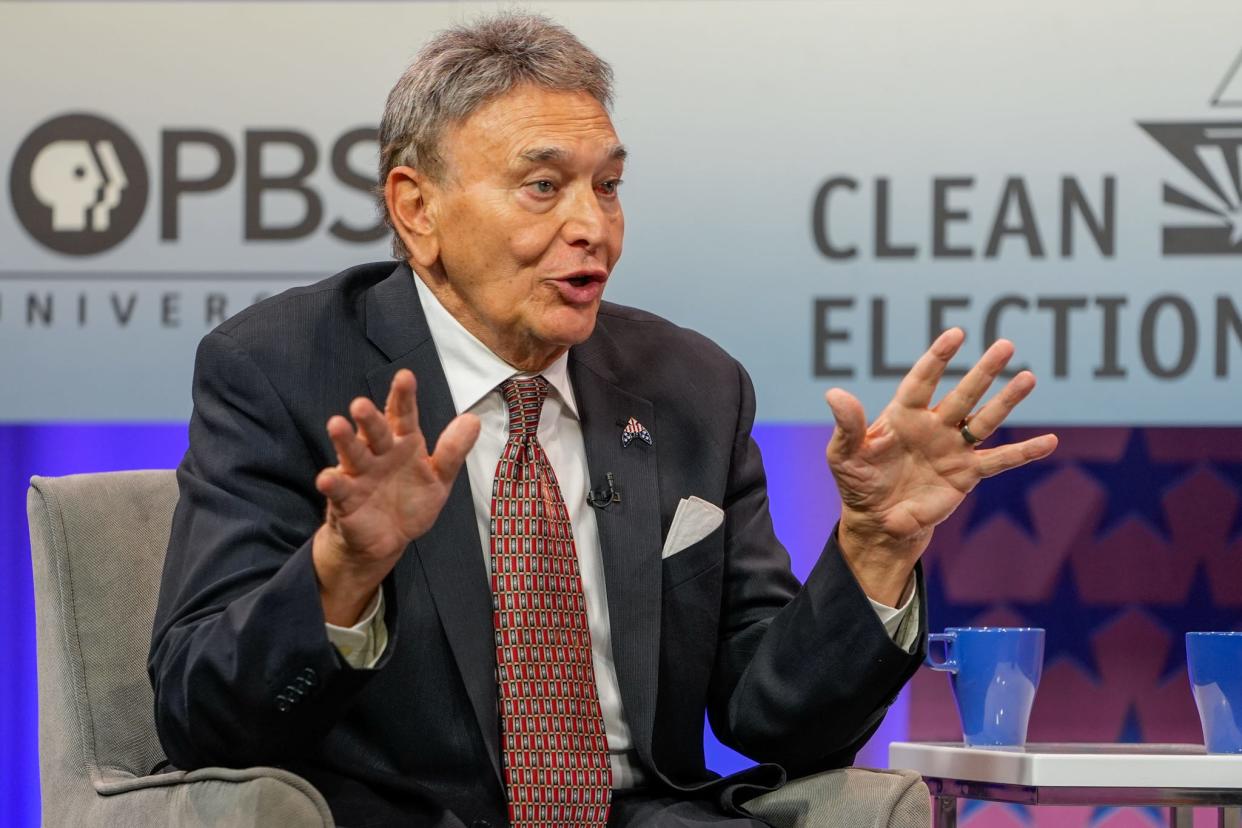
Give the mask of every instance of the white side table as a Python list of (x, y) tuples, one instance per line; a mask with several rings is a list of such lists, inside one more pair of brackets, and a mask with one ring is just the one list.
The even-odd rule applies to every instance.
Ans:
[(1168, 807), (1170, 828), (1192, 828), (1192, 807), (1217, 807), (1220, 828), (1242, 828), (1242, 755), (1209, 755), (1198, 745), (1121, 744), (1029, 744), (1024, 748), (970, 749), (959, 743), (925, 743), (893, 742), (889, 751), (890, 767), (913, 769), (924, 777), (934, 798), (934, 828), (956, 828), (958, 798), (1033, 805), (1147, 806)]

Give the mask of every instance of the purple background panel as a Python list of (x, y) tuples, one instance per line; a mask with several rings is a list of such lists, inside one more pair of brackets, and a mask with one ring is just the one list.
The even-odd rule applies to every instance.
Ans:
[[(1200, 742), (1201, 735), (1185, 672), (1183, 634), (1189, 630), (1242, 629), (1242, 490), (1242, 429), (1080, 428), (1058, 429), (1063, 444), (1052, 459), (982, 483), (962, 508), (939, 529), (926, 558), (932, 629), (965, 624), (1035, 624), (1048, 629), (1047, 665), (1031, 722), (1032, 740), (1165, 741)], [(12, 680), (0, 684), (0, 825), (37, 826), (39, 822), (34, 625), (25, 504), (28, 476), (176, 466), (186, 445), (183, 424), (0, 425), (0, 581), (6, 601), (0, 602), (0, 638), (8, 648)], [(759, 424), (754, 434), (764, 453), (774, 523), (799, 577), (806, 577), (839, 513), (838, 499), (824, 460), (828, 425)], [(922, 669), (891, 711), (881, 730), (859, 756), (859, 764), (884, 766), (888, 741), (896, 739), (959, 739), (960, 729), (945, 677)], [(963, 808), (965, 827), (1138, 828), (1161, 825), (1160, 814), (1144, 809), (1022, 808), (972, 803)], [(749, 763), (721, 746), (706, 734), (710, 766), (724, 773)], [(1042, 431), (1024, 428), (1008, 432), (1013, 440)]]
[[(1183, 634), (1192, 630), (1242, 630), (1242, 479), (1242, 428), (1077, 428), (1060, 430), (1062, 444), (1053, 458), (995, 481), (984, 481), (959, 512), (939, 528), (925, 559), (929, 575), (929, 611), (931, 628), (982, 624), (1043, 626), (1048, 631), (1045, 670), (1032, 715), (1029, 738), (1033, 741), (1203, 742), (1186, 672)], [(1011, 825), (1136, 827), (1166, 824), (1154, 809), (1033, 809), (976, 803), (964, 809), (966, 828), (1000, 828)], [(909, 736), (917, 740), (960, 740), (960, 726), (946, 678), (924, 667), (910, 685)], [(1036, 433), (1025, 428), (1011, 432), (1013, 439)], [(1215, 825), (1205, 810), (1195, 820)]]
[(39, 826), (39, 809), (35, 622), (25, 495), (32, 475), (57, 476), (78, 473), (144, 468), (171, 468), (179, 462), (188, 442), (185, 424), (129, 424), (83, 425), (34, 424), (30, 425), (0, 425), (0, 597), (0, 641), (5, 646), (7, 679), (0, 681), (0, 825), (23, 828)]

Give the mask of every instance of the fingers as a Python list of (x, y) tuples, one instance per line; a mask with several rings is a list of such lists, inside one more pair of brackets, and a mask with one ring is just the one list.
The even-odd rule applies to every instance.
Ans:
[(337, 467), (323, 469), (317, 476), (315, 482), (316, 489), (330, 501), (339, 507), (349, 494), (349, 482), (344, 473)]
[(477, 440), (480, 429), (480, 423), (478, 417), (472, 414), (463, 414), (458, 416), (447, 425), (437, 441), (434, 454), (431, 459), (434, 468), (442, 481), (447, 482), (452, 480), (459, 471), (469, 451)]
[(384, 454), (392, 448), (394, 441), (392, 433), (386, 420), (380, 413), (370, 399), (359, 397), (350, 404), (350, 413), (358, 427), (358, 432), (372, 453), (376, 455)]
[(908, 407), (921, 408), (929, 407), (937, 385), (943, 374), (946, 367), (957, 352), (965, 338), (964, 331), (955, 327), (941, 333), (905, 376), (897, 389), (894, 399), (900, 404)]
[(832, 412), (836, 425), (828, 446), (829, 453), (838, 456), (847, 456), (855, 452), (864, 440), (867, 426), (863, 406), (854, 396), (839, 388), (833, 388), (826, 393), (825, 398)]
[[(936, 409), (943, 422), (949, 425), (955, 425), (971, 413), (998, 375), (1002, 372), (1014, 354), (1014, 345), (1007, 340), (1001, 339), (993, 343), (974, 366), (970, 369), (953, 390), (948, 393)], [(972, 422), (971, 431), (982, 439), (984, 435), (976, 431)]]
[(412, 372), (403, 369), (397, 372), (391, 384), (384, 414), (380, 413), (371, 400), (364, 397), (355, 398), (350, 404), (349, 413), (357, 426), (357, 431), (345, 417), (338, 415), (329, 419), (326, 429), (337, 455), (340, 468), (347, 475), (357, 475), (366, 471), (374, 457), (385, 454), (392, 449), (397, 438), (418, 433), (417, 410), (415, 399), (415, 380)]
[[(1002, 390), (969, 419), (969, 430), (981, 441), (986, 439), (996, 431), (1016, 406), (1029, 395), (1036, 385), (1035, 376), (1029, 371), (1023, 371), (1011, 379)], [(954, 425), (960, 421), (960, 417), (950, 423)]]
[(976, 450), (975, 455), (978, 460), (981, 477), (989, 477), (1050, 455), (1057, 448), (1058, 438), (1053, 434), (1045, 434), (1022, 442), (989, 449)]
[(397, 437), (413, 433), (419, 430), (418, 415), (416, 399), (416, 381), (413, 373), (407, 369), (401, 369), (394, 375), (385, 408), (385, 414), (390, 428)]
[(326, 429), (338, 458), (338, 463), (346, 474), (357, 475), (365, 466), (370, 453), (366, 445), (356, 434), (353, 427), (345, 417), (337, 415), (329, 419)]

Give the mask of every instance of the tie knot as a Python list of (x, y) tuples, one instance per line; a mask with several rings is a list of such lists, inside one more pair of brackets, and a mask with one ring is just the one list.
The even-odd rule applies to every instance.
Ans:
[(501, 390), (508, 407), (510, 438), (533, 439), (537, 433), (542, 407), (548, 391), (548, 382), (542, 375), (528, 378), (512, 378), (502, 383)]

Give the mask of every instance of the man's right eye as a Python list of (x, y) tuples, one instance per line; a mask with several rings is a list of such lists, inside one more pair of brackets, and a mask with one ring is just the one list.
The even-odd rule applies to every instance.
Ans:
[(532, 182), (526, 186), (533, 188), (536, 193), (540, 195), (550, 195), (554, 193), (556, 189), (555, 183), (545, 179)]

